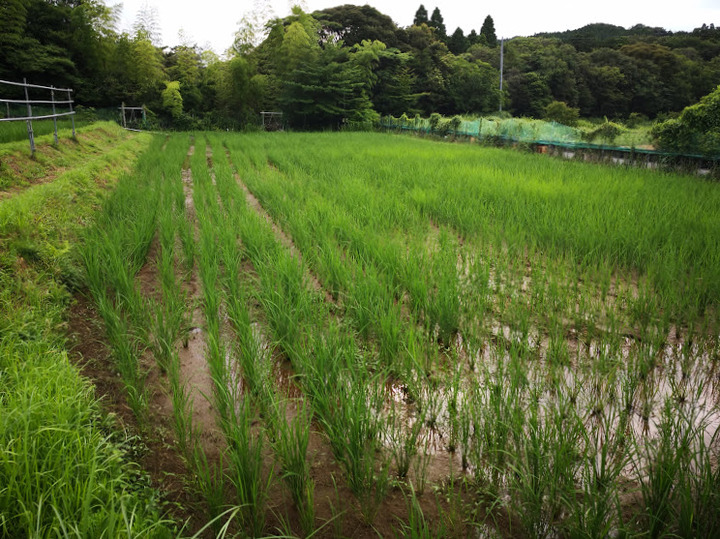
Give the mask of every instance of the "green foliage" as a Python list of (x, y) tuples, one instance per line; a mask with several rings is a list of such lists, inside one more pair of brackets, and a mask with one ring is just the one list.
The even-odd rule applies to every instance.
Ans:
[(417, 77), (409, 65), (409, 54), (392, 49), (384, 51), (381, 55), (379, 66), (375, 73), (378, 80), (372, 92), (372, 101), (375, 109), (380, 113), (397, 115), (415, 110), (418, 95), (415, 91)]
[(348, 50), (336, 45), (327, 45), (314, 60), (305, 63), (298, 67), (284, 83), (280, 101), (283, 112), (290, 122), (301, 128), (340, 127), (344, 119), (357, 122), (373, 121), (378, 117), (372, 108), (368, 93), (371, 82), (366, 77), (368, 71), (349, 59)]
[(435, 7), (432, 13), (429, 21), (428, 26), (435, 29), (437, 37), (443, 42), (447, 37), (447, 33), (443, 18), (440, 11), (439, 7)]
[(667, 120), (654, 126), (652, 133), (660, 148), (671, 151), (712, 156), (720, 156), (720, 85), (713, 92), (701, 99), (699, 103), (685, 108), (679, 118)]
[(553, 101), (545, 107), (545, 119), (573, 127), (576, 126), (579, 118), (579, 109), (570, 107), (565, 102)]
[(647, 116), (641, 113), (634, 112), (630, 114), (625, 122), (625, 124), (628, 128), (632, 129), (637, 127), (648, 122), (649, 120)]
[(183, 99), (180, 90), (180, 81), (167, 81), (165, 84), (165, 88), (162, 93), (163, 108), (175, 119), (179, 119), (183, 111)]
[(429, 20), (428, 17), (428, 13), (425, 7), (421, 4), (418, 9), (415, 15), (413, 23), (415, 26), (419, 26), (423, 24), (428, 24)]
[(480, 35), (484, 37), (486, 42), (488, 46), (493, 47), (497, 47), (497, 38), (494, 25), (494, 21), (489, 14), (485, 19), (483, 23), (480, 31)]
[(614, 143), (615, 139), (626, 131), (625, 127), (617, 123), (609, 121), (607, 118), (600, 125), (586, 132), (584, 138), (589, 141), (594, 141), (598, 140), (601, 142)]
[(430, 115), (429, 120), (429, 126), (431, 131), (433, 131), (437, 130), (439, 124), (442, 119), (441, 115), (437, 113), (434, 113)]
[[(132, 461), (144, 448), (140, 440), (122, 433), (123, 429), (101, 411), (92, 386), (69, 360), (67, 350), (67, 311), (72, 299), (67, 285), (80, 285), (77, 251), (82, 226), (93, 218), (106, 193), (105, 186), (114, 184), (124, 168), (148, 147), (148, 135), (131, 138), (114, 124), (104, 124), (96, 130), (84, 129), (78, 132), (78, 142), (55, 155), (71, 167), (52, 182), (32, 187), (0, 202), (0, 259), (3, 266), (0, 277), (0, 397), (0, 535), (7, 537), (32, 536), (142, 536), (173, 537), (175, 533), (163, 518), (159, 495), (150, 486), (149, 480)], [(38, 154), (49, 141), (40, 139)], [(3, 147), (5, 159), (12, 153)], [(105, 153), (94, 154), (100, 147)]]
[(497, 72), (488, 64), (480, 62), (470, 62), (461, 57), (457, 57), (453, 61), (449, 78), (447, 82), (448, 92), (453, 102), (455, 110), (477, 114), (491, 111), (497, 108), (500, 98)]
[(318, 48), (313, 35), (309, 34), (305, 26), (299, 21), (294, 21), (287, 27), (279, 53), (283, 59), (282, 65), (285, 71), (291, 72), (299, 67), (300, 63), (311, 61), (313, 53), (317, 52)]
[(342, 40), (346, 46), (352, 47), (366, 40), (383, 42), (389, 47), (398, 47), (402, 38), (402, 33), (393, 20), (373, 7), (366, 5), (361, 6), (346, 4), (313, 13), (313, 17), (317, 19), (322, 26), (320, 35), (323, 40)]
[(549, 87), (542, 75), (533, 71), (525, 73), (517, 72), (507, 74), (506, 81), (508, 92), (512, 106), (512, 111), (515, 116), (529, 116), (535, 118), (540, 118), (544, 115), (545, 107), (552, 101), (551, 92)]
[[(259, 7), (241, 20), (231, 58), (221, 60), (211, 51), (205, 51), (186, 40), (174, 48), (161, 47), (157, 13), (147, 6), (139, 11), (133, 33), (116, 33), (113, 10), (99, 1), (49, 2), (41, 0), (6, 0), (0, 8), (0, 77), (15, 80), (27, 75), (33, 82), (73, 87), (79, 104), (95, 107), (117, 107), (119, 103), (146, 105), (151, 112), (168, 110), (163, 101), (164, 81), (179, 81), (184, 113), (161, 115), (161, 124), (183, 128), (210, 126), (238, 128), (257, 124), (259, 111), (281, 109), (299, 73), (320, 60), (324, 44), (332, 44), (356, 55), (355, 63), (365, 69), (365, 96), (379, 114), (421, 113), (427, 115), (436, 112), (446, 115), (489, 110), (495, 92), (478, 91), (499, 75), (499, 54), (493, 18), (488, 14), (479, 31), (465, 32), (459, 27), (448, 37), (439, 7), (430, 15), (423, 5), (418, 8), (412, 27), (398, 28), (391, 18), (370, 6), (343, 5), (309, 14), (297, 7), (286, 17), (267, 21), (268, 11)], [(652, 118), (687, 107), (712, 91), (720, 81), (720, 44), (715, 27), (675, 33), (640, 25), (628, 29), (596, 23), (577, 30), (508, 39), (505, 50), (505, 107), (517, 116), (544, 117), (546, 106), (561, 101), (584, 117), (626, 118), (634, 112)], [(369, 117), (365, 103), (358, 103), (357, 117)], [(460, 61), (481, 62), (481, 74)], [(373, 42), (373, 52), (354, 49)], [(239, 74), (234, 64), (239, 60), (246, 62)], [(307, 94), (297, 96), (298, 101), (307, 100)], [(361, 60), (369, 52), (370, 61)]]
[(471, 44), (469, 39), (465, 37), (462, 29), (459, 26), (453, 33), (450, 37), (447, 44), (449, 49), (453, 54), (458, 55), (465, 53)]

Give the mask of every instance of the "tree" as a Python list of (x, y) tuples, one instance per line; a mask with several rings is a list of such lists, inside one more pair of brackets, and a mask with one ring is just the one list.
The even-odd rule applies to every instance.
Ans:
[[(26, 76), (36, 83), (76, 86), (76, 67), (67, 46), (69, 39), (67, 24), (68, 13), (66, 9), (38, 1), (30, 2), (26, 0), (8, 0), (0, 3), (0, 74), (11, 79), (18, 79)], [(58, 28), (51, 36), (47, 28)], [(46, 22), (52, 26), (41, 27)]]
[(131, 43), (130, 52), (126, 74), (134, 90), (131, 95), (136, 100), (147, 104), (157, 97), (160, 84), (165, 75), (159, 50), (147, 39), (136, 39)]
[(336, 44), (328, 44), (316, 56), (301, 64), (284, 80), (280, 98), (280, 104), (285, 116), (292, 125), (303, 129), (328, 127), (337, 128), (346, 120), (355, 121), (366, 121), (376, 119), (378, 115), (373, 109), (366, 92), (367, 82), (360, 67), (350, 61), (348, 49)]
[(545, 107), (545, 119), (569, 126), (576, 126), (579, 116), (579, 109), (570, 107), (566, 103), (559, 101), (553, 101)]
[(168, 74), (172, 80), (176, 80), (180, 82), (180, 87), (183, 97), (184, 106), (186, 110), (195, 110), (199, 108), (202, 101), (202, 97), (198, 88), (200, 77), (201, 58), (195, 46), (182, 45), (174, 47), (166, 57), (166, 64)]
[(374, 108), (382, 115), (390, 114), (394, 116), (399, 116), (404, 113), (416, 113), (415, 107), (419, 96), (414, 91), (417, 77), (408, 64), (412, 56), (396, 49), (387, 49), (380, 54), (379, 64), (376, 70), (377, 82), (373, 90), (372, 100)]
[(447, 44), (449, 49), (453, 54), (458, 55), (466, 52), (470, 45), (469, 39), (465, 37), (462, 29), (459, 26), (454, 32), (449, 39)]
[(450, 74), (450, 61), (452, 57), (446, 45), (437, 39), (432, 29), (427, 26), (413, 26), (408, 29), (408, 42), (411, 48), (409, 66), (417, 76), (415, 90), (418, 94), (419, 109), (427, 114), (434, 112), (448, 112), (452, 107), (447, 91), (446, 81)]
[(436, 7), (433, 11), (428, 24), (430, 27), (435, 28), (438, 38), (443, 41), (447, 38), (447, 34), (446, 29), (443, 18), (438, 7)]
[(272, 18), (272, 8), (267, 1), (263, 2), (256, 0), (252, 10), (245, 13), (238, 23), (238, 29), (235, 33), (232, 49), (237, 54), (246, 54), (260, 43), (267, 36), (267, 29), (264, 23)]
[(491, 47), (497, 46), (497, 39), (494, 26), (494, 22), (491, 16), (489, 14), (485, 19), (481, 28), (480, 34), (484, 36), (488, 45)]
[(513, 114), (517, 116), (530, 116), (536, 118), (540, 118), (544, 116), (545, 108), (552, 100), (549, 88), (547, 84), (539, 74), (531, 71), (526, 73), (518, 72), (511, 72), (506, 75), (507, 88), (511, 103)]
[(453, 101), (455, 112), (462, 113), (482, 113), (494, 110), (499, 102), (499, 72), (488, 64), (479, 62), (472, 62), (457, 56), (452, 62), (450, 75), (447, 81), (448, 92)]
[(320, 51), (319, 38), (320, 25), (316, 19), (296, 6), (292, 9), (292, 14), (284, 19), (276, 19), (270, 23), (271, 29), (266, 40), (268, 51), (259, 50), (261, 54), (267, 52), (271, 70), (280, 76), (292, 72), (299, 64), (310, 60), (310, 57), (316, 55)]
[(594, 116), (605, 116), (614, 117), (626, 114), (629, 110), (632, 96), (628, 89), (628, 81), (620, 67), (610, 65), (594, 64), (583, 64), (583, 78), (590, 95), (591, 103), (585, 103), (586, 111)]
[(658, 112), (665, 110), (678, 111), (691, 104), (694, 100), (692, 82), (695, 74), (700, 71), (698, 64), (684, 55), (674, 51), (668, 47), (655, 43), (637, 42), (632, 44), (621, 47), (620, 52), (638, 61), (639, 65), (646, 70), (647, 76), (657, 81), (657, 89), (653, 100), (656, 106), (652, 108), (638, 111), (654, 116)]
[(701, 99), (699, 103), (685, 108), (677, 119), (671, 119), (657, 125), (653, 128), (652, 133), (661, 149), (678, 152), (707, 155), (715, 157), (720, 156), (720, 85), (714, 91)]
[(335, 41), (342, 40), (346, 46), (351, 47), (365, 40), (374, 41), (381, 41), (389, 47), (397, 46), (399, 42), (397, 26), (390, 17), (381, 13), (376, 9), (368, 5), (358, 6), (348, 4), (312, 13), (321, 25), (321, 35), (324, 41)]
[(167, 81), (161, 95), (162, 97), (163, 108), (170, 113), (173, 119), (177, 119), (182, 115), (183, 109), (183, 100), (180, 91), (180, 81)]
[(353, 46), (350, 60), (354, 65), (358, 67), (366, 86), (366, 91), (369, 93), (377, 81), (377, 76), (374, 71), (378, 64), (382, 53), (387, 48), (385, 44), (379, 41), (362, 40), (362, 43)]
[(420, 25), (429, 23), (428, 17), (428, 13), (425, 7), (421, 4), (416, 12), (413, 24), (416, 26), (420, 26)]
[(251, 82), (253, 74), (248, 60), (241, 56), (237, 56), (226, 62), (222, 62), (212, 66), (211, 71), (216, 93), (216, 108), (222, 115), (235, 121), (244, 121), (249, 114), (248, 101), (251, 96)]
[(133, 26), (134, 36), (138, 39), (146, 39), (156, 46), (160, 45), (162, 36), (159, 21), (159, 17), (157, 8), (145, 2), (138, 11)]
[(308, 56), (312, 54), (315, 48), (313, 38), (307, 32), (301, 23), (296, 21), (292, 23), (287, 27), (280, 51), (285, 60), (284, 64), (286, 67), (287, 71), (292, 71), (302, 62), (306, 60)]

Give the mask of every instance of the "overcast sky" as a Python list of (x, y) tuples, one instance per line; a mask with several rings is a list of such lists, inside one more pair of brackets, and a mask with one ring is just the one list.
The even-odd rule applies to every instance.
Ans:
[[(353, 1), (349, 0), (305, 0), (300, 3), (308, 12), (349, 3), (360, 5), (369, 4), (390, 17), (400, 26), (410, 26), (418, 7), (422, 2), (430, 14), (436, 6), (440, 8), (448, 33), (452, 33), (459, 25), (467, 35), (472, 29), (479, 30), (485, 17), (489, 14), (493, 17), (498, 38), (578, 28), (590, 23), (601, 22), (627, 27), (640, 23), (650, 26), (659, 26), (673, 31), (694, 29), (705, 23), (720, 26), (720, 0), (595, 0), (590, 2), (551, 0), (509, 0), (494, 2), (450, 0), (427, 2), (420, 0)], [(178, 31), (182, 28), (191, 41), (203, 47), (209, 46), (221, 55), (232, 43), (237, 24), (246, 12), (251, 12), (257, 2), (268, 4), (276, 16), (284, 16), (290, 13), (290, 5), (299, 3), (279, 0), (124, 0), (119, 29), (129, 31), (139, 9), (146, 3), (157, 10), (161, 25), (163, 45), (172, 46), (178, 44)], [(116, 4), (115, 0), (105, 0), (108, 5)]]

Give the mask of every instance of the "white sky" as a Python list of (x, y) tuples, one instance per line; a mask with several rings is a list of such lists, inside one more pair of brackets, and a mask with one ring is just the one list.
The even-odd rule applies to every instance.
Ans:
[[(157, 9), (161, 25), (163, 45), (172, 46), (178, 44), (178, 31), (182, 28), (191, 41), (205, 48), (209, 46), (220, 55), (231, 46), (238, 22), (246, 12), (251, 12), (257, 2), (269, 4), (276, 16), (284, 16), (290, 13), (290, 5), (300, 3), (308, 12), (350, 3), (360, 5), (369, 4), (390, 17), (400, 26), (409, 26), (421, 2), (430, 14), (436, 6), (440, 8), (448, 33), (452, 33), (459, 25), (467, 35), (474, 28), (478, 33), (485, 17), (490, 14), (494, 21), (498, 38), (580, 28), (589, 23), (601, 22), (627, 27), (640, 23), (650, 26), (659, 26), (673, 31), (694, 29), (705, 23), (720, 26), (720, 0), (601, 0), (585, 1), (537, 0), (507, 0), (493, 3), (474, 0), (388, 0), (384, 1), (364, 0), (304, 0), (292, 2), (280, 0), (124, 0), (119, 29), (130, 31), (137, 12), (145, 3)], [(116, 4), (116, 0), (105, 0), (108, 5)]]

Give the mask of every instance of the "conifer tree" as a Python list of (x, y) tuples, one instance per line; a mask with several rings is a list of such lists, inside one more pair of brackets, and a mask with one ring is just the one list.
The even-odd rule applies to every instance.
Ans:
[(447, 44), (449, 49), (453, 54), (458, 55), (466, 52), (470, 45), (468, 38), (464, 36), (463, 30), (459, 26), (450, 37)]
[(428, 24), (429, 20), (428, 19), (428, 13), (425, 7), (421, 4), (416, 12), (413, 24), (416, 26), (420, 26), (422, 24)]
[(436, 29), (436, 33), (439, 38), (444, 41), (447, 37), (446, 29), (443, 18), (438, 7), (436, 7), (433, 12), (430, 18), (428, 25)]
[(493, 18), (489, 15), (485, 19), (483, 25), (482, 25), (480, 34), (484, 36), (489, 46), (493, 47), (497, 46), (497, 37), (495, 31)]

